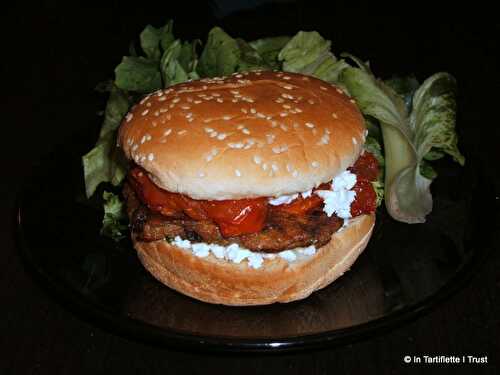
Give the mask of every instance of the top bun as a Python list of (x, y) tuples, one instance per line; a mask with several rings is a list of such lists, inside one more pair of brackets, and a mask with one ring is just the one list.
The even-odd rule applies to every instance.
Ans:
[(216, 77), (183, 83), (147, 95), (127, 114), (120, 128), (118, 140), (127, 157), (145, 169), (155, 184), (171, 192), (183, 193), (194, 199), (223, 200), (283, 195), (306, 191), (330, 180), (355, 162), (362, 150), (366, 134), (363, 117), (354, 102), (339, 88), (313, 77), (290, 73), (257, 71), (236, 74), (222, 78)]

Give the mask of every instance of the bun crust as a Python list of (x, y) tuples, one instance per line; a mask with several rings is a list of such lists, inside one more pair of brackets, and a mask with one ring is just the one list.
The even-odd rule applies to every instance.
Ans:
[(121, 125), (118, 138), (125, 155), (148, 171), (152, 180), (159, 186), (171, 192), (183, 193), (195, 199), (222, 200), (284, 195), (308, 190), (330, 180), (355, 162), (362, 150), (365, 138), (364, 120), (355, 103), (337, 87), (315, 78), (298, 74), (278, 72), (252, 72), (237, 74), (224, 78), (213, 78), (179, 84), (147, 96), (130, 111)]
[(375, 222), (375, 215), (364, 215), (351, 219), (348, 226), (333, 235), (331, 241), (325, 246), (317, 250), (316, 254), (305, 259), (291, 263), (281, 258), (266, 259), (261, 268), (257, 269), (250, 268), (245, 261), (239, 264), (217, 259), (212, 255), (202, 258), (197, 257), (189, 251), (171, 245), (165, 241), (141, 242), (133, 238), (134, 246), (143, 265), (156, 279), (171, 288), (196, 299), (211, 303), (237, 306), (252, 305), (263, 305), (278, 302), (289, 302), (305, 298), (315, 291), (328, 285), (347, 271), (367, 245)]

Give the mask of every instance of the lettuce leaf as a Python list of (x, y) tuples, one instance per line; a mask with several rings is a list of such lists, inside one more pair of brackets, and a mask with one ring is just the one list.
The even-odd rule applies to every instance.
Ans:
[(136, 57), (130, 56), (124, 56), (121, 63), (115, 68), (115, 85), (120, 88), (127, 91), (131, 91), (143, 94), (156, 90), (162, 87), (161, 75), (158, 62), (141, 56)]
[(311, 32), (300, 31), (285, 45), (278, 55), (278, 60), (282, 62), (284, 71), (292, 72), (311, 75), (330, 83), (338, 83), (340, 74), (345, 68), (349, 66), (344, 60), (338, 60), (330, 50), (331, 42), (323, 38), (320, 34), (315, 31)]
[(198, 67), (198, 72), (200, 76), (207, 77), (211, 77), (227, 75), (234, 73), (237, 69), (241, 54), (237, 41), (231, 37), (220, 28), (219, 27), (215, 27), (209, 31), (207, 42), (202, 52)]
[(116, 146), (116, 132), (123, 118), (128, 111), (130, 104), (130, 100), (126, 92), (114, 85), (112, 85), (110, 94), (105, 111), (104, 120), (96, 146), (82, 158), (86, 191), (87, 198), (92, 196), (100, 182), (110, 182), (114, 185), (120, 184), (126, 173), (128, 164)]
[(280, 36), (276, 37), (271, 37), (255, 40), (248, 43), (262, 58), (271, 69), (276, 69), (281, 70), (281, 64), (278, 59), (278, 55), (285, 45), (292, 39), (288, 36)]
[(199, 61), (198, 70), (199, 76), (204, 77), (211, 77), (228, 75), (238, 71), (244, 71), (260, 69), (269, 70), (271, 67), (255, 48), (242, 39), (234, 39), (218, 27), (214, 27), (209, 33), (207, 43), (203, 50)]
[(455, 128), (456, 86), (454, 78), (446, 73), (438, 73), (428, 78), (416, 91), (411, 100), (411, 112), (404, 99), (389, 85), (375, 78), (370, 71), (363, 68), (347, 68), (343, 71), (341, 79), (365, 115), (373, 116), (380, 122), (383, 137), (385, 156), (385, 198), (387, 210), (394, 219), (409, 223), (422, 223), (432, 209), (432, 198), (430, 190), (432, 171), (427, 164), (423, 162), (425, 156), (433, 149), (449, 154), (462, 165), (464, 160), (457, 147)]
[(104, 209), (104, 214), (101, 231), (101, 234), (111, 238), (116, 241), (119, 241), (125, 237), (125, 232), (128, 227), (126, 223), (127, 218), (124, 203), (120, 200), (118, 196), (108, 191), (103, 191)]

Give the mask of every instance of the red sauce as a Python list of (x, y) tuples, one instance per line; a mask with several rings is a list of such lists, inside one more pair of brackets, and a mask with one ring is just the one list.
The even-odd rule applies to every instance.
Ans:
[[(182, 194), (169, 192), (158, 187), (151, 181), (144, 170), (138, 166), (129, 171), (129, 181), (136, 192), (140, 200), (152, 210), (167, 216), (176, 216), (184, 214), (195, 220), (212, 220), (218, 224), (223, 236), (227, 237), (259, 232), (263, 228), (269, 207), (268, 201), (266, 197), (250, 199), (211, 201), (207, 200), (196, 200)], [(357, 175), (357, 182), (353, 189), (356, 193), (356, 197), (351, 206), (351, 213), (352, 217), (367, 213), (375, 212), (376, 207), (376, 195), (371, 183), (378, 177), (378, 162), (372, 154), (365, 152), (349, 170)], [(324, 201), (318, 196), (314, 194), (304, 199), (301, 195), (291, 203), (273, 207), (293, 214), (303, 215), (322, 205)], [(313, 190), (327, 190), (331, 188), (331, 183), (324, 183)]]
[(375, 158), (373, 154), (368, 152), (364, 152), (358, 159), (353, 166), (348, 169), (357, 176), (357, 180), (362, 179), (369, 181), (374, 181), (377, 179), (379, 172), (379, 168), (377, 159)]
[(263, 228), (268, 209), (267, 198), (232, 200), (211, 201), (205, 200), (195, 200), (185, 195), (176, 193), (171, 193), (156, 186), (149, 178), (142, 168), (136, 167), (131, 170), (129, 176), (129, 180), (137, 193), (141, 201), (148, 205), (151, 210), (158, 212), (166, 216), (175, 216), (183, 213), (195, 220), (202, 220), (211, 219), (219, 225), (222, 235), (226, 237), (258, 232)]

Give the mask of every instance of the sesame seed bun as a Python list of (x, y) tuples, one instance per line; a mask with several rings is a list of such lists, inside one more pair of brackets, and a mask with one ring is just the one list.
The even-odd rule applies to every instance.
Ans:
[(375, 220), (374, 214), (359, 216), (351, 220), (348, 226), (333, 235), (331, 241), (316, 252), (313, 256), (290, 263), (280, 258), (266, 259), (260, 269), (252, 269), (247, 262), (235, 263), (219, 259), (212, 255), (202, 258), (197, 257), (190, 252), (170, 244), (166, 241), (142, 242), (133, 237), (134, 246), (143, 265), (157, 280), (171, 288), (199, 300), (211, 303), (237, 306), (262, 305), (280, 302), (289, 302), (305, 298), (315, 291), (325, 287), (347, 271), (365, 248), (371, 235)]
[(364, 120), (354, 101), (335, 86), (314, 78), (298, 74), (261, 71), (237, 74), (224, 78), (211, 78), (179, 84), (148, 95), (127, 114), (120, 128), (118, 140), (126, 156), (149, 172), (151, 179), (160, 187), (171, 192), (183, 193), (195, 199), (221, 200), (283, 195), (306, 191), (330, 180), (355, 162), (362, 150), (365, 138)]

